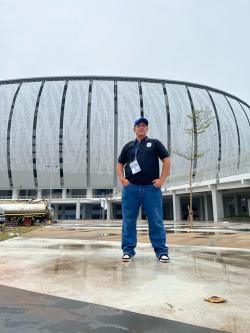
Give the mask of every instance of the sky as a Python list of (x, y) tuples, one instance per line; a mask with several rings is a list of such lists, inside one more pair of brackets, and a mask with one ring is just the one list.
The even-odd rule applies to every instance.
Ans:
[(90, 0), (0, 0), (0, 80), (31, 77), (52, 76), (83, 75), (130, 76), (186, 81), (206, 85), (223, 90), (240, 98), (250, 105), (250, 22), (249, 18), (250, 8), (250, 0)]

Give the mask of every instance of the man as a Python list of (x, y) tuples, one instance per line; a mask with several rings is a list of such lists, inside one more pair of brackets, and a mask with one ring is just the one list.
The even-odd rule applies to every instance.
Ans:
[[(157, 258), (161, 262), (166, 263), (170, 261), (168, 254), (168, 248), (166, 245), (166, 235), (163, 223), (162, 200), (162, 196), (161, 187), (164, 183), (166, 178), (169, 174), (170, 162), (169, 153), (161, 142), (155, 139), (151, 139), (147, 137), (148, 127), (148, 120), (142, 117), (136, 120), (134, 124), (134, 131), (136, 136), (135, 140), (128, 143), (124, 146), (118, 159), (117, 172), (119, 178), (123, 186), (122, 195), (122, 211), (123, 215), (122, 238), (123, 262), (129, 262), (135, 254), (135, 249), (137, 242), (136, 220), (142, 204), (147, 217), (149, 229), (149, 237)], [(163, 166), (160, 178), (159, 176), (159, 158), (163, 161)], [(125, 170), (125, 178), (124, 175), (124, 168)]]

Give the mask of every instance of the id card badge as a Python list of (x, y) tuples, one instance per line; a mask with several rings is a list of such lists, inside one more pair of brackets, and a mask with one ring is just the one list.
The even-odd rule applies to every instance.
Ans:
[(129, 164), (133, 175), (134, 174), (135, 174), (141, 171), (141, 169), (137, 160), (135, 160)]

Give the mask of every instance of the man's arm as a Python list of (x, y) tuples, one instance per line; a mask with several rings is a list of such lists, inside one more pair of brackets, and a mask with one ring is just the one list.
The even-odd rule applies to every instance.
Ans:
[(124, 177), (124, 165), (122, 163), (118, 162), (117, 165), (117, 174), (120, 180), (121, 184), (125, 186), (129, 184), (129, 181), (125, 178)]
[(167, 157), (162, 160), (163, 164), (162, 171), (160, 178), (158, 179), (153, 180), (153, 182), (154, 186), (159, 187), (161, 187), (164, 183), (166, 179), (169, 175), (170, 167), (170, 159), (171, 158)]

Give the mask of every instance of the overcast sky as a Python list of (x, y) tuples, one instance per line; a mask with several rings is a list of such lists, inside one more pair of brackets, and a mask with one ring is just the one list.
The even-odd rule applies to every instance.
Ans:
[(250, 0), (88, 0), (0, 0), (0, 80), (7, 79), (43, 76), (84, 75), (114, 75), (159, 78), (181, 80), (204, 84), (224, 90), (241, 98), (250, 104)]

